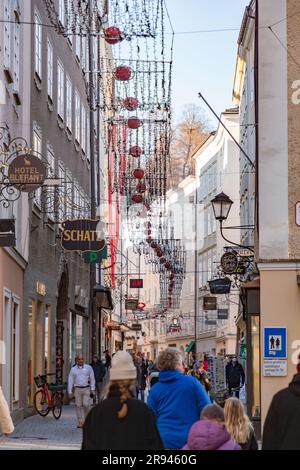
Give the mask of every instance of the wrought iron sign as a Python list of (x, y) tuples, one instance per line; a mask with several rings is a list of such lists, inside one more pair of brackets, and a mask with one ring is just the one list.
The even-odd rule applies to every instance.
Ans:
[(78, 220), (67, 220), (62, 223), (63, 231), (61, 237), (61, 243), (64, 250), (68, 251), (91, 252), (99, 252), (105, 248), (106, 242), (103, 238), (103, 232), (96, 229), (99, 223), (99, 220), (83, 219)]
[(244, 282), (253, 278), (255, 271), (254, 255), (251, 251), (245, 248), (231, 247), (225, 247), (224, 249), (225, 253), (221, 256), (219, 273), (221, 278), (225, 275), (230, 277), (234, 286), (238, 287), (240, 282)]
[(214, 279), (210, 281), (208, 281), (210, 289), (211, 294), (226, 294), (230, 293), (231, 286), (232, 282), (228, 277), (224, 277), (222, 278)]
[(23, 192), (29, 193), (35, 191), (42, 186), (46, 178), (47, 174), (47, 169), (41, 160), (36, 156), (29, 153), (25, 153), (25, 154), (17, 156), (13, 159), (8, 168), (8, 180), (11, 185), (16, 188)]

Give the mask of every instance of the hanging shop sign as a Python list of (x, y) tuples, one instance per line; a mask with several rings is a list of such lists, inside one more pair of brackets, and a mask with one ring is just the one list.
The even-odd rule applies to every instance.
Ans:
[(137, 331), (141, 331), (142, 329), (142, 325), (140, 324), (132, 324), (131, 327), (132, 330)]
[(91, 252), (100, 252), (105, 248), (106, 244), (105, 240), (102, 239), (103, 235), (102, 231), (97, 230), (97, 226), (100, 220), (84, 219), (79, 219), (77, 220), (67, 220), (62, 222), (62, 226), (63, 230), (61, 238), (61, 243), (64, 250), (68, 251)]
[(231, 284), (231, 280), (229, 278), (225, 277), (224, 278), (220, 278), (209, 281), (208, 281), (210, 289), (211, 294), (225, 294), (230, 293)]
[(137, 310), (138, 308), (138, 303), (139, 303), (138, 299), (126, 299), (125, 302), (125, 309), (128, 310)]
[(217, 324), (216, 320), (212, 320), (208, 319), (209, 320), (205, 320), (205, 324), (208, 325), (209, 325), (213, 326)]
[(143, 288), (143, 279), (130, 279), (130, 288)]
[(84, 262), (87, 263), (91, 264), (94, 263), (100, 263), (103, 261), (101, 260), (107, 259), (108, 256), (107, 251), (107, 246), (104, 246), (102, 250), (98, 252), (90, 251), (92, 252), (84, 252), (83, 255)]
[(8, 177), (9, 183), (21, 191), (29, 193), (35, 191), (42, 186), (46, 178), (47, 174), (47, 168), (43, 163), (37, 156), (29, 154), (25, 154), (16, 157), (9, 166), (8, 171)]
[(228, 318), (228, 309), (218, 309), (217, 314), (217, 319), (220, 320), (227, 320)]
[(15, 238), (15, 220), (13, 219), (0, 219), (0, 246), (3, 247), (8, 247), (15, 246), (16, 241)]
[(232, 274), (236, 272), (239, 263), (238, 260), (236, 253), (231, 252), (227, 252), (222, 255), (220, 262), (222, 269), (225, 274)]
[(226, 253), (233, 253), (241, 257), (252, 257), (253, 259), (254, 255), (253, 253), (250, 249), (243, 247), (233, 247), (227, 246), (223, 248)]
[(203, 297), (203, 310), (217, 310), (217, 298), (215, 297), (214, 297), (207, 296)]

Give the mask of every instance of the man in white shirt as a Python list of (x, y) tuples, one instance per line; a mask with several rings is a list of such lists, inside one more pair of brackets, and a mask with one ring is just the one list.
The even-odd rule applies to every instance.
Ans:
[[(68, 380), (68, 389), (69, 397), (72, 398), (73, 396), (72, 390), (74, 389), (76, 411), (78, 422), (78, 428), (82, 428), (85, 419), (89, 411), (90, 395), (95, 393), (95, 378), (93, 370), (91, 366), (84, 363), (84, 359), (82, 355), (78, 355), (76, 359), (76, 365), (71, 369)], [(82, 407), (84, 412), (84, 421), (82, 418)]]

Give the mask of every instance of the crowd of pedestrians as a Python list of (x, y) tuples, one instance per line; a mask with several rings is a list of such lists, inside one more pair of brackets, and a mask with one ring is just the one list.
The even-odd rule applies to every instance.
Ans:
[[(187, 368), (179, 351), (174, 348), (168, 348), (160, 353), (155, 363), (144, 357), (141, 352), (134, 355), (124, 351), (119, 351), (111, 356), (105, 350), (105, 364), (95, 356), (90, 366), (85, 364), (82, 357), (77, 358), (76, 364), (70, 372), (69, 389), (74, 386), (76, 396), (94, 396), (94, 405), (87, 415), (83, 401), (75, 400), (76, 407), (83, 406), (85, 419), (79, 423), (83, 428), (82, 450), (150, 450), (173, 449), (200, 450), (257, 450), (258, 446), (253, 427), (244, 410), (243, 404), (237, 397), (232, 397), (227, 400), (224, 409), (216, 403), (210, 393), (209, 373), (207, 357), (202, 361), (195, 361)], [(234, 370), (235, 381), (239, 367)], [(227, 377), (231, 376), (227, 367)], [(77, 391), (81, 386), (85, 389)], [(236, 364), (229, 366), (236, 368)]]
[[(195, 359), (189, 367), (184, 364), (182, 356), (176, 348), (168, 348), (160, 353), (155, 363), (149, 360), (141, 353), (134, 355), (124, 351), (119, 351), (111, 356), (105, 350), (105, 363), (95, 356), (90, 365), (86, 364), (82, 356), (78, 356), (69, 376), (68, 389), (70, 397), (74, 395), (78, 422), (78, 427), (83, 427), (83, 436), (82, 449), (156, 450), (165, 449), (205, 450), (258, 450), (259, 447), (252, 423), (245, 412), (244, 404), (239, 398), (239, 391), (245, 381), (245, 374), (242, 365), (233, 357), (226, 366), (226, 380), (229, 393), (223, 407), (217, 403), (212, 392), (209, 380), (209, 364), (206, 356), (202, 362)], [(264, 425), (262, 448), (274, 450), (281, 449), (300, 449), (299, 437), (297, 432), (300, 415), (300, 355), (297, 372), (289, 387), (276, 394), (271, 403)], [(90, 398), (95, 405), (90, 409)], [(3, 412), (0, 405), (0, 417)]]

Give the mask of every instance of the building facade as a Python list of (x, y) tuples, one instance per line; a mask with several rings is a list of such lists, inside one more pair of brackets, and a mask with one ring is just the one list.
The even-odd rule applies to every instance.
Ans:
[[(300, 329), (299, 316), (300, 294), (298, 282), (300, 245), (299, 240), (299, 222), (297, 204), (300, 199), (299, 186), (299, 118), (300, 114), (299, 99), (299, 68), (294, 59), (300, 53), (299, 38), (299, 22), (295, 13), (295, 4), (289, 0), (283, 0), (275, 4), (268, 0), (258, 4), (259, 25), (272, 25), (282, 18), (286, 19), (270, 29), (259, 29), (258, 38), (258, 104), (259, 128), (257, 161), (258, 181), (258, 192), (257, 196), (259, 209), (257, 224), (257, 258), (260, 277), (261, 339), (261, 390), (262, 420), (264, 420), (272, 397), (278, 390), (287, 386), (296, 371), (297, 357), (299, 353), (299, 341)], [(264, 335), (267, 327), (285, 327), (287, 332), (287, 354), (281, 365), (284, 369), (282, 376), (278, 376), (275, 371), (271, 377), (263, 370), (266, 365), (264, 345)], [(280, 44), (287, 44), (287, 49)]]
[[(8, 0), (0, 4), (1, 17), (7, 21), (1, 22), (0, 80), (1, 164), (7, 166), (5, 160), (12, 152), (10, 142), (22, 139), (23, 148), (40, 159), (47, 170), (46, 183), (33, 194), (22, 193), (13, 203), (3, 204), (3, 184), (1, 188), (0, 219), (14, 219), (17, 244), (12, 248), (0, 247), (0, 323), (1, 361), (0, 381), (13, 414), (18, 420), (31, 411), (35, 389), (34, 376), (46, 372), (56, 373), (58, 382), (66, 382), (70, 366), (74, 363), (76, 354), (81, 353), (89, 360), (91, 343), (90, 298), (90, 267), (79, 252), (67, 252), (62, 249), (60, 239), (64, 220), (91, 217), (90, 189), (91, 185), (90, 110), (87, 93), (87, 82), (83, 77), (83, 72), (89, 69), (89, 53), (87, 37), (70, 33), (65, 36), (58, 35), (54, 28), (45, 26), (49, 21), (45, 4), (42, 0), (27, 2), (20, 0), (12, 1)], [(108, 197), (107, 164), (100, 165), (105, 159), (104, 145), (105, 131), (99, 110), (94, 116), (95, 124), (94, 135), (96, 159), (95, 166), (96, 204)], [(67, 28), (70, 3), (57, 0), (56, 5), (60, 23)], [(97, 283), (104, 281), (97, 268)], [(93, 64), (96, 60), (98, 47), (94, 47)], [(98, 184), (101, 180), (101, 191)]]
[(0, 16), (8, 22), (1, 22), (0, 29), (1, 46), (0, 51), (0, 150), (1, 173), (0, 192), (0, 223), (5, 219), (14, 219), (16, 243), (14, 247), (6, 247), (1, 244), (0, 253), (0, 382), (14, 420), (22, 419), (24, 406), (23, 396), (26, 390), (26, 386), (23, 379), (25, 347), (23, 339), (25, 298), (24, 297), (24, 274), (28, 263), (29, 235), (30, 228), (29, 221), (29, 211), (27, 195), (14, 191), (11, 198), (3, 183), (6, 165), (15, 149), (13, 142), (20, 142), (21, 136), (29, 142), (30, 136), (29, 120), (30, 94), (30, 72), (27, 65), (31, 59), (31, 53), (29, 48), (24, 45), (30, 41), (30, 31), (18, 21), (30, 21), (30, 17), (24, 1), (6, 1), (0, 3)]
[[(238, 311), (238, 288), (232, 288), (230, 294), (218, 296), (216, 305), (212, 311), (208, 304), (212, 296), (207, 282), (218, 276), (218, 269), (221, 257), (224, 253), (224, 247), (229, 246), (222, 238), (214, 216), (211, 201), (216, 195), (222, 192), (228, 194), (234, 203), (232, 209), (225, 226), (239, 226), (239, 153), (238, 148), (224, 128), (220, 124), (217, 131), (212, 133), (206, 141), (195, 154), (197, 191), (197, 212), (196, 216), (197, 232), (197, 242), (196, 246), (197, 258), (197, 268), (196, 272), (197, 286), (197, 351), (202, 356), (206, 354), (217, 355), (228, 355), (236, 353), (236, 329), (235, 322)], [(237, 140), (239, 129), (238, 122), (238, 109), (230, 109), (221, 114), (221, 120)], [(226, 237), (233, 242), (239, 242), (239, 229), (226, 230)], [(228, 319), (224, 320), (218, 319), (218, 313), (219, 309), (228, 311)]]

